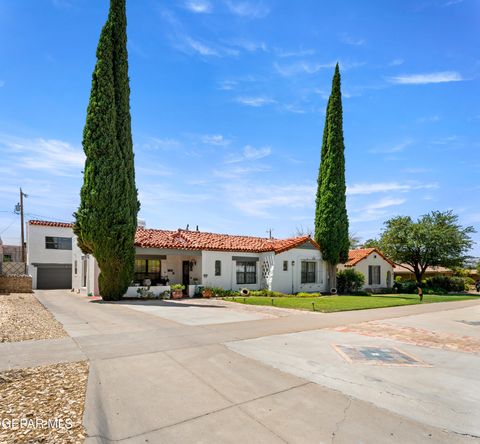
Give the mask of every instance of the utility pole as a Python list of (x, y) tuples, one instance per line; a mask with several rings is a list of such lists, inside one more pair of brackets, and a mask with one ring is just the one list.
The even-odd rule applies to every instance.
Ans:
[(273, 229), (271, 228), (266, 231), (269, 235), (269, 239), (272, 239), (272, 233)]
[(20, 202), (16, 205), (15, 209), (15, 213), (18, 214), (20, 213), (21, 219), (21, 243), (22, 261), (25, 265), (26, 262), (25, 252), (24, 219), (24, 208), (23, 199), (24, 197), (28, 197), (28, 195), (23, 192), (21, 188), (20, 189)]

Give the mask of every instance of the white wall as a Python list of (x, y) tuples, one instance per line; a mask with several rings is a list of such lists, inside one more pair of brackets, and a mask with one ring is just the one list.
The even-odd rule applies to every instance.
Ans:
[[(206, 251), (202, 251), (202, 285), (209, 287), (219, 287), (228, 290), (238, 290), (242, 288), (247, 288), (253, 290), (261, 288), (261, 262), (260, 260), (256, 262), (257, 270), (257, 280), (256, 284), (236, 284), (236, 262), (231, 258), (234, 256), (253, 258), (260, 258), (260, 253), (228, 252)], [(221, 276), (215, 276), (215, 260), (221, 260)]]
[[(91, 255), (84, 255), (77, 244), (77, 237), (73, 234), (72, 245), (72, 256), (71, 260), (72, 266), (72, 288), (82, 294), (91, 295), (99, 295), (98, 284), (99, 267), (96, 259)], [(86, 271), (86, 287), (85, 284), (83, 275)], [(77, 266), (75, 268), (75, 261)]]
[[(358, 272), (363, 274), (365, 278), (365, 283), (362, 289), (372, 289), (387, 288), (385, 287), (391, 288), (393, 284), (394, 280), (393, 275), (393, 268), (391, 264), (387, 261), (380, 255), (374, 251), (365, 258), (352, 267), (347, 267), (344, 265), (339, 265), (338, 269), (352, 268)], [(370, 265), (380, 265), (380, 284), (373, 285), (369, 285), (368, 280), (369, 274), (368, 270)], [(390, 285), (387, 285), (387, 273), (390, 272), (391, 279), (390, 280)]]
[[(276, 255), (275, 254), (274, 276), (272, 284), (272, 290), (288, 294), (302, 292), (320, 292), (327, 291), (326, 284), (326, 269), (320, 250), (312, 249), (295, 248)], [(301, 284), (301, 261), (312, 261), (316, 262), (316, 282), (309, 284)], [(283, 262), (288, 261), (288, 267), (287, 271), (283, 271)]]
[[(262, 276), (262, 264), (264, 259), (269, 253), (218, 252), (212, 251), (202, 251), (202, 267), (203, 271), (202, 284), (209, 287), (218, 287), (230, 290), (238, 290), (242, 288), (247, 288), (251, 290), (257, 290), (265, 287), (265, 282)], [(274, 256), (274, 267), (272, 285), (272, 290), (284, 293), (311, 292), (318, 292), (326, 290), (326, 268), (322, 259), (320, 251), (313, 249), (295, 248)], [(257, 283), (248, 285), (236, 283), (236, 262), (232, 258), (235, 256), (258, 258), (257, 265)], [(310, 284), (301, 284), (301, 260), (315, 261), (317, 264), (316, 274), (317, 282)], [(215, 276), (215, 260), (221, 260), (221, 276)], [(288, 270), (283, 272), (283, 260), (288, 261)], [(291, 266), (293, 260), (296, 264)]]
[[(37, 268), (31, 264), (37, 263), (54, 264), (72, 264), (72, 250), (65, 250), (47, 249), (45, 245), (45, 240), (46, 236), (73, 238), (73, 232), (72, 228), (44, 226), (42, 225), (32, 225), (27, 223), (26, 235), (27, 249), (27, 258), (28, 272), (32, 277), (32, 288), (36, 289), (37, 279)], [(73, 249), (73, 240), (72, 247)]]

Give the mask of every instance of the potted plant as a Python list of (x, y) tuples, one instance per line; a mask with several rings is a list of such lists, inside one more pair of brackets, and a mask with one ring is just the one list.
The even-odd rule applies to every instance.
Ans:
[(175, 284), (170, 286), (171, 290), (171, 297), (174, 299), (179, 299), (183, 297), (183, 291), (185, 288), (185, 286), (181, 284)]
[(213, 292), (212, 288), (206, 287), (202, 290), (202, 297), (205, 298), (211, 298), (213, 296)]

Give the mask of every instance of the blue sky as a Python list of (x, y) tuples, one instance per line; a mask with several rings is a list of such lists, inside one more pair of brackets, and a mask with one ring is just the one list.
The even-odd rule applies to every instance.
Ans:
[[(174, 229), (198, 224), (201, 230), (264, 236), (271, 227), (275, 237), (292, 236), (297, 227), (313, 227), (315, 189), (326, 106), (335, 62), (341, 63), (349, 212), (351, 232), (364, 240), (377, 235), (386, 219), (399, 214), (416, 217), (431, 210), (454, 209), (464, 225), (480, 226), (479, 193), (480, 151), (480, 41), (478, 35), (480, 2), (475, 0), (363, 1), (211, 0), (127, 1), (132, 123), (141, 213), (148, 227)], [(21, 185), (29, 196), (25, 203), (28, 217), (70, 221), (78, 204), (83, 158), (81, 143), (97, 41), (108, 10), (107, 0), (0, 0), (0, 233), (5, 243), (19, 243), (19, 218), (12, 213)], [(478, 243), (472, 253), (480, 257)]]

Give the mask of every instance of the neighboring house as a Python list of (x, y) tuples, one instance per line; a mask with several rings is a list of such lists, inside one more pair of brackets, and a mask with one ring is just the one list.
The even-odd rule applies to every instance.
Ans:
[(30, 220), (27, 224), (27, 258), (28, 274), (32, 276), (32, 288), (37, 289), (72, 289), (72, 241), (73, 235), (72, 224), (67, 223)]
[[(394, 273), (394, 277), (400, 277), (405, 280), (416, 280), (416, 278), (411, 266), (407, 264), (395, 264)], [(451, 269), (439, 266), (435, 267), (427, 267), (423, 276), (423, 280), (434, 276), (453, 276), (454, 272)]]
[(394, 263), (386, 257), (380, 251), (375, 248), (366, 248), (362, 249), (349, 250), (349, 255), (348, 262), (338, 266), (339, 270), (351, 268), (363, 274), (365, 278), (364, 289), (370, 289), (374, 291), (381, 288), (391, 288), (393, 284), (393, 277)]
[[(228, 290), (246, 288), (253, 290), (264, 288), (286, 293), (326, 291), (326, 271), (319, 247), (310, 237), (304, 236), (281, 240), (246, 236), (239, 236), (184, 230), (174, 231), (138, 228), (135, 239), (136, 258), (133, 286), (128, 289), (127, 296), (137, 296), (137, 290), (147, 279), (152, 283), (151, 292), (161, 293), (169, 288), (170, 284), (183, 284), (186, 288), (185, 293), (191, 296), (201, 287), (218, 287)], [(73, 254), (73, 288), (88, 294), (98, 294), (98, 267), (93, 257), (83, 255), (74, 241)]]
[(3, 262), (22, 262), (22, 249), (20, 245), (3, 245)]

